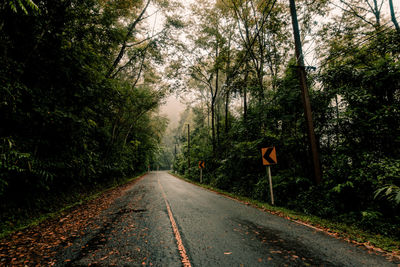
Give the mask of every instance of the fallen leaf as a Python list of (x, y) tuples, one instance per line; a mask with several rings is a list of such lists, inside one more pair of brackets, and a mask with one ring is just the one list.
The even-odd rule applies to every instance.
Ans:
[(105, 256), (101, 258), (100, 257), (100, 261), (102, 261), (106, 259), (107, 257), (108, 259), (108, 255)]

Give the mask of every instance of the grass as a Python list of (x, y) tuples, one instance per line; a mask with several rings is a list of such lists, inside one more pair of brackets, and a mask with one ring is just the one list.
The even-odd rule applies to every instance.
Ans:
[(315, 216), (309, 215), (282, 207), (273, 206), (267, 203), (258, 201), (253, 199), (221, 190), (217, 188), (188, 179), (178, 174), (170, 172), (171, 175), (204, 188), (218, 193), (253, 206), (263, 210), (291, 220), (303, 223), (310, 226), (315, 227), (334, 236), (347, 240), (354, 243), (361, 244), (388, 252), (392, 252), (399, 253), (400, 241), (389, 237), (368, 232), (353, 225), (349, 225), (344, 223), (335, 222)]
[[(15, 232), (37, 225), (46, 220), (58, 217), (64, 212), (75, 207), (86, 203), (91, 200), (95, 199), (102, 195), (106, 191), (114, 189), (120, 186), (135, 180), (144, 175), (144, 172), (138, 176), (117, 180), (109, 184), (101, 185), (95, 187), (88, 191), (68, 193), (60, 197), (54, 196), (54, 201), (58, 201), (58, 204), (54, 207), (43, 207), (41, 211), (21, 210), (18, 214), (11, 218), (6, 222), (0, 224), (0, 239), (6, 238), (6, 237)], [(52, 200), (47, 202), (53, 202)]]

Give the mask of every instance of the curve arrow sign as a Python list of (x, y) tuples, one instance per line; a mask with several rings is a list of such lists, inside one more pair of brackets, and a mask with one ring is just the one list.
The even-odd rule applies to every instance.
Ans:
[(205, 168), (205, 161), (199, 161), (199, 168), (201, 169)]
[(262, 155), (263, 165), (270, 165), (277, 164), (276, 150), (275, 147), (269, 147), (265, 148), (262, 148)]

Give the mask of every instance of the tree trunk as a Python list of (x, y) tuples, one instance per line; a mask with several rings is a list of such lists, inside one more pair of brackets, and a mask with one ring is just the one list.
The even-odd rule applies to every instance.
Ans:
[(230, 92), (228, 88), (226, 88), (226, 92), (225, 107), (225, 132), (227, 135), (229, 128), (229, 92)]
[(142, 20), (143, 16), (147, 9), (150, 3), (150, 0), (148, 0), (143, 9), (139, 15), (135, 20), (135, 21), (131, 23), (128, 27), (128, 30), (119, 52), (118, 55), (114, 61), (107, 74), (107, 77), (110, 77), (122, 59), (125, 53), (125, 51), (127, 47), (127, 43), (134, 30), (138, 23)]
[(243, 116), (245, 122), (247, 119), (247, 84), (244, 88), (243, 99), (244, 104), (243, 109)]
[[(218, 91), (219, 85), (219, 70), (217, 66), (216, 70), (215, 85), (214, 95), (212, 97), (212, 128), (213, 146), (213, 150), (214, 156), (216, 151), (215, 126), (215, 114), (216, 116), (215, 108)], [(216, 41), (215, 60), (216, 58), (215, 62), (217, 62), (217, 59), (219, 55), (219, 53), (218, 40), (216, 36)], [(217, 122), (217, 136), (219, 135), (218, 126), (218, 119)]]
[(207, 124), (208, 130), (210, 127), (210, 108), (208, 104), (207, 105)]
[(396, 18), (394, 10), (393, 1), (391, 0), (389, 0), (389, 5), (390, 9), (391, 19), (395, 27), (397, 32), (400, 33), (400, 28)]
[(245, 80), (245, 83), (243, 95), (244, 106), (243, 107), (243, 116), (245, 122), (247, 118), (247, 94), (248, 78), (248, 64), (246, 60)]
[(340, 134), (340, 124), (339, 126), (340, 120), (339, 108), (338, 95), (336, 94), (335, 93), (336, 110), (336, 148), (340, 147), (339, 146), (340, 140), (339, 138)]
[(381, 24), (380, 21), (380, 8), (378, 6), (377, 0), (373, 0), (374, 4), (373, 11), (376, 21), (376, 26), (379, 28)]
[(217, 104), (216, 115), (216, 127), (217, 143), (217, 149), (220, 145), (220, 104), (221, 104), (219, 100)]
[(213, 155), (215, 156), (216, 147), (215, 138), (215, 99), (216, 98), (212, 97), (211, 106), (211, 119), (212, 137), (212, 141)]

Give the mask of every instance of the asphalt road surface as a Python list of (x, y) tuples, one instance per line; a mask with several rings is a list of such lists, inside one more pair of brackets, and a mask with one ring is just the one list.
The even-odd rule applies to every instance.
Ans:
[(383, 257), (365, 249), (335, 238), (315, 229), (287, 220), (209, 191), (176, 178), (165, 172), (152, 172), (136, 183), (106, 211), (100, 217), (94, 225), (87, 229), (83, 237), (76, 239), (69, 247), (60, 248), (57, 258), (57, 266), (221, 266), (398, 266)]

